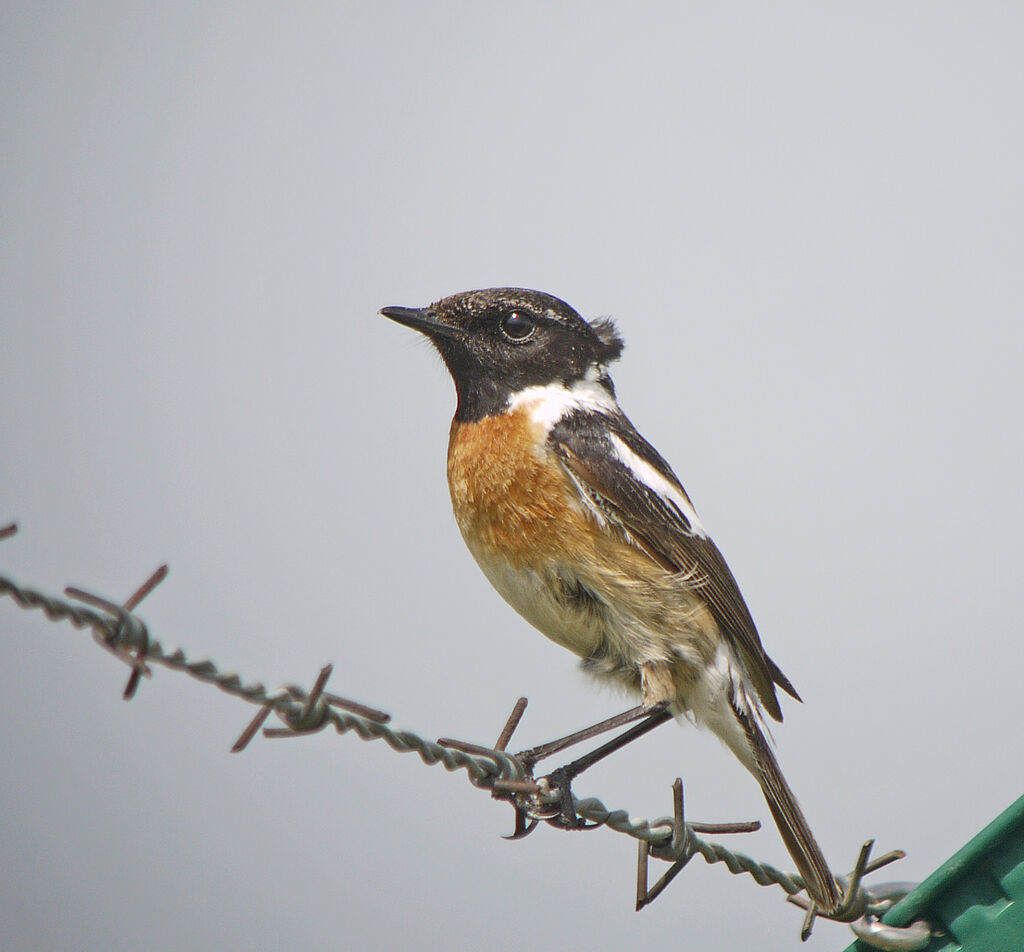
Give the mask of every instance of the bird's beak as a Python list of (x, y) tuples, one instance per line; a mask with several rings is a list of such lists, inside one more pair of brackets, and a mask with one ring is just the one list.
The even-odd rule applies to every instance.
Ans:
[(380, 314), (400, 324), (417, 330), (432, 338), (437, 337), (459, 338), (463, 336), (461, 329), (440, 321), (432, 308), (412, 308), (397, 306), (389, 306), (380, 309)]

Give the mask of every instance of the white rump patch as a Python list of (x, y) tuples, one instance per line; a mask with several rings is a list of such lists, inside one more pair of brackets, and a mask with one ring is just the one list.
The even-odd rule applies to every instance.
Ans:
[(695, 721), (711, 730), (755, 776), (759, 776), (757, 766), (744, 728), (732, 707), (733, 702), (745, 715), (753, 717), (763, 731), (767, 730), (764, 714), (756, 698), (756, 693), (744, 671), (728, 646), (719, 644), (713, 663), (705, 668), (693, 691), (687, 698), (690, 713)]
[(653, 466), (637, 454), (616, 434), (611, 433), (610, 438), (619, 459), (633, 474), (636, 478), (680, 511), (689, 524), (694, 535), (704, 538), (708, 537), (707, 533), (689, 500), (667, 479)]

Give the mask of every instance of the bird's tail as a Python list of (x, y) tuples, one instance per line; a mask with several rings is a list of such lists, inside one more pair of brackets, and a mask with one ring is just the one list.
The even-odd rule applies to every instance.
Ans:
[(754, 770), (783, 841), (801, 876), (809, 896), (825, 913), (833, 912), (840, 905), (841, 895), (836, 881), (792, 791), (786, 781), (770, 746), (752, 714), (736, 711), (744, 730), (754, 759)]

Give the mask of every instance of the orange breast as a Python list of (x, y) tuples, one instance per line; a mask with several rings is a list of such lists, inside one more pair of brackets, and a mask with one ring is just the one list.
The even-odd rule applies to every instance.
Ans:
[(629, 687), (640, 689), (640, 666), (652, 662), (670, 662), (679, 684), (685, 683), (687, 661), (679, 659), (678, 645), (683, 645), (688, 656), (698, 656), (710, 642), (700, 633), (706, 611), (685, 582), (667, 572), (623, 536), (602, 527), (586, 511), (568, 475), (544, 447), (545, 433), (524, 408), (472, 423), (452, 422), (447, 470), (454, 513), (467, 546), (492, 585), (515, 610), (548, 637), (588, 661), (588, 670), (620, 679)]
[(545, 459), (542, 444), (545, 435), (524, 408), (471, 423), (452, 422), (448, 452), (447, 473), (455, 517), (470, 548), (482, 553), (500, 553), (516, 568), (534, 564), (536, 552), (543, 552), (556, 558), (593, 545), (592, 526), (583, 513), (568, 478), (554, 459)]

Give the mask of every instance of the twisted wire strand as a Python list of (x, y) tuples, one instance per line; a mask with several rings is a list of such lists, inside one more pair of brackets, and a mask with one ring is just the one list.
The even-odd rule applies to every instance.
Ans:
[[(484, 756), (441, 746), (408, 730), (395, 730), (382, 723), (330, 706), (321, 699), (304, 721), (306, 695), (299, 688), (281, 689), (271, 692), (260, 682), (248, 684), (236, 672), (224, 672), (210, 659), (190, 660), (182, 649), (166, 650), (138, 617), (124, 610), (116, 614), (92, 610), (20, 585), (0, 575), (0, 596), (6, 595), (22, 608), (40, 610), (50, 621), (66, 621), (80, 629), (90, 629), (111, 648), (131, 648), (143, 653), (145, 661), (186, 673), (200, 681), (217, 686), (220, 690), (253, 704), (271, 707), (293, 730), (312, 732), (331, 724), (340, 735), (351, 731), (363, 740), (383, 740), (398, 753), (415, 752), (426, 765), (442, 764), (448, 771), (465, 770), (472, 785), (490, 790), (496, 780), (517, 780), (526, 778), (519, 762), (498, 750)], [(672, 818), (645, 819), (633, 817), (624, 809), (609, 809), (597, 797), (574, 798), (576, 812), (584, 819), (651, 844), (653, 856), (667, 860), (676, 859), (668, 848), (672, 839)], [(733, 875), (746, 874), (761, 886), (777, 885), (791, 895), (803, 889), (802, 878), (700, 837), (687, 827), (686, 848), (701, 855), (708, 864), (723, 863)], [(548, 806), (558, 803), (557, 791), (541, 796), (541, 802)]]
[[(41, 610), (51, 621), (68, 621), (78, 629), (91, 629), (112, 647), (129, 647), (143, 650), (147, 662), (184, 672), (205, 683), (213, 684), (226, 693), (254, 704), (270, 706), (290, 725), (299, 725), (304, 709), (304, 703), (283, 690), (270, 692), (261, 681), (247, 685), (236, 672), (222, 672), (211, 659), (190, 660), (180, 647), (168, 652), (158, 640), (151, 637), (144, 623), (135, 616), (125, 613), (124, 619), (85, 608), (19, 585), (0, 575), (0, 595), (9, 595), (21, 608)], [(317, 720), (301, 726), (307, 730), (316, 729), (331, 723), (340, 735), (352, 730), (363, 740), (383, 739), (398, 752), (416, 752), (427, 765), (441, 763), (450, 771), (465, 769), (474, 785), (490, 786), (495, 779), (522, 779), (523, 773), (512, 759), (497, 752), (491, 758), (442, 747), (409, 731), (396, 731), (381, 723), (321, 704), (316, 709)]]

